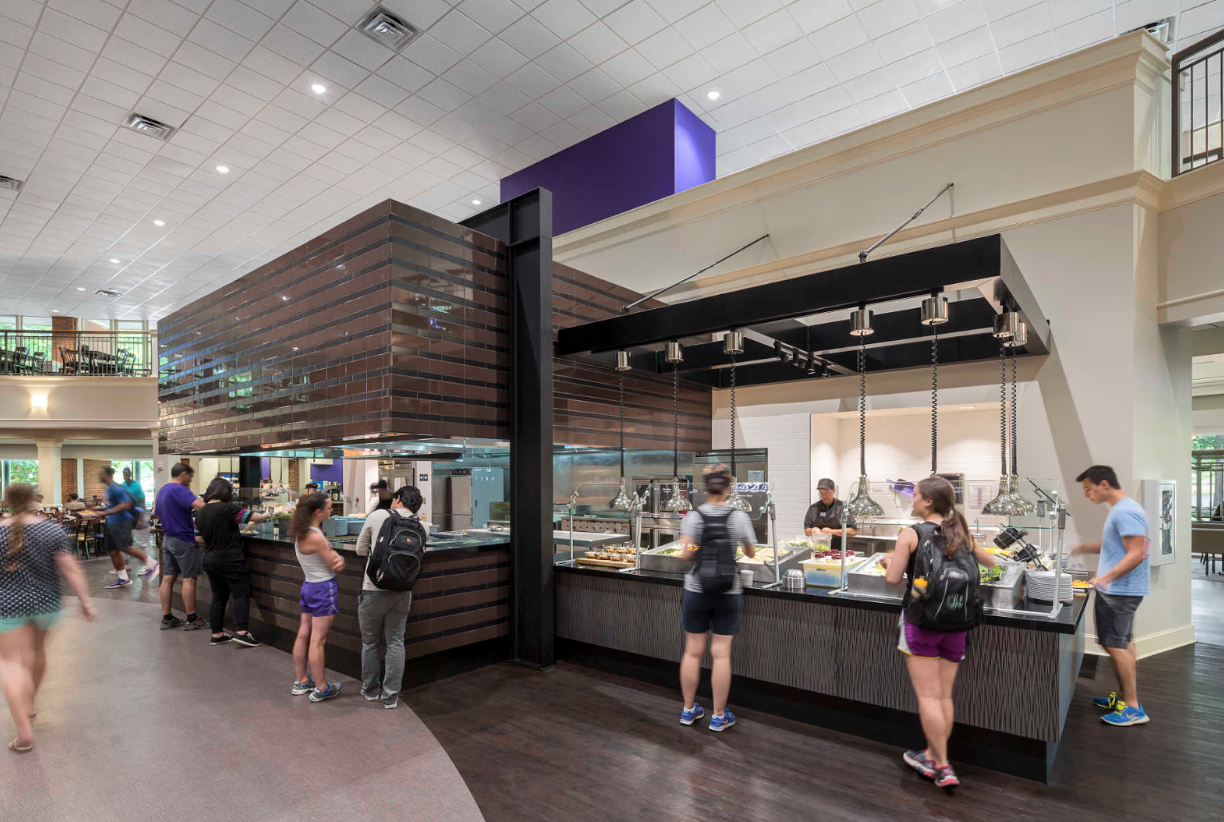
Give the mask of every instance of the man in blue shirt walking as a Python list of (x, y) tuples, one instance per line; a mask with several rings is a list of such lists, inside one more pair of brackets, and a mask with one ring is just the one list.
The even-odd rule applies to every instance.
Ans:
[(149, 579), (158, 572), (158, 563), (151, 560), (144, 551), (133, 545), (132, 529), (136, 520), (134, 499), (127, 489), (115, 481), (115, 468), (108, 464), (101, 469), (98, 479), (106, 485), (105, 508), (99, 511), (83, 512), (83, 516), (94, 518), (105, 517), (105, 531), (106, 545), (118, 576), (114, 582), (105, 587), (109, 589), (121, 588), (132, 584), (125, 566), (124, 554), (130, 554), (145, 563), (139, 575)]
[(1137, 694), (1137, 656), (1132, 632), (1134, 615), (1144, 596), (1150, 594), (1150, 565), (1148, 557), (1148, 525), (1143, 507), (1120, 489), (1115, 471), (1109, 466), (1093, 465), (1077, 477), (1087, 498), (1095, 504), (1107, 503), (1111, 507), (1103, 529), (1102, 542), (1081, 544), (1072, 548), (1071, 554), (1100, 553), (1097, 575), (1091, 582), (1096, 588), (1094, 613), (1098, 643), (1105, 648), (1113, 663), (1121, 692), (1093, 699), (1095, 704), (1108, 710), (1101, 721), (1120, 727), (1147, 723), (1149, 718), (1143, 709)]

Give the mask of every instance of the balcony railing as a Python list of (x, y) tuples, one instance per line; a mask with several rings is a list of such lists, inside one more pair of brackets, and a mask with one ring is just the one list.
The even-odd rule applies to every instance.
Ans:
[(1222, 160), (1224, 149), (1224, 87), (1221, 83), (1221, 76), (1224, 71), (1224, 30), (1173, 55), (1172, 144), (1172, 176)]
[(147, 377), (156, 374), (155, 336), (152, 332), (47, 331), (0, 331), (0, 375), (48, 375), (128, 377)]

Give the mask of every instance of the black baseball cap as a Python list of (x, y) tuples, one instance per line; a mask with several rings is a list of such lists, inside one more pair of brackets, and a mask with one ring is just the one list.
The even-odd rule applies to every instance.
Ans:
[(817, 486), (817, 490), (835, 490), (835, 484), (833, 480), (829, 478), (823, 478), (818, 481)]

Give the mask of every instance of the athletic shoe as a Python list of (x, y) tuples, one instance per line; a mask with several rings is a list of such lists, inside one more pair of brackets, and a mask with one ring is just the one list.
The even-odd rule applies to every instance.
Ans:
[(197, 618), (196, 620), (186, 622), (184, 630), (187, 631), (195, 631), (210, 628), (210, 624), (201, 619)]
[(366, 691), (363, 688), (360, 692), (361, 696), (367, 701), (376, 701), (380, 699), (380, 696), (378, 692), (371, 694)]
[(259, 647), (262, 643), (255, 638), (249, 631), (244, 634), (242, 633), (235, 633), (232, 637), (233, 641), (245, 647)]
[(341, 691), (342, 683), (334, 682), (328, 682), (325, 690), (321, 691), (316, 687), (309, 695), (310, 701), (317, 703), (337, 697)]
[(155, 575), (159, 569), (159, 563), (155, 561), (152, 566), (145, 565), (139, 573), (138, 576), (149, 578)]
[(308, 678), (305, 682), (299, 682), (295, 681), (291, 693), (294, 695), (300, 695), (313, 692), (315, 688), (315, 684), (312, 678)]
[(1141, 706), (1135, 707), (1128, 706), (1122, 701), (1118, 701), (1116, 710), (1101, 717), (1102, 721), (1108, 724), (1121, 727), (1146, 723), (1150, 720)]
[(722, 716), (712, 715), (708, 726), (711, 731), (720, 732), (734, 725), (736, 721), (735, 717), (730, 710), (726, 710)]
[(383, 705), (384, 709), (395, 709), (398, 705), (398, 695), (387, 700), (383, 700)]
[(183, 625), (183, 620), (173, 616), (168, 619), (164, 617), (161, 622), (160, 627), (161, 630), (170, 630)]
[(951, 766), (938, 767), (933, 778), (937, 787), (950, 791), (960, 785), (959, 781)]
[(920, 775), (929, 778), (934, 778), (938, 769), (934, 761), (930, 756), (928, 750), (924, 750), (918, 751), (912, 750), (906, 752), (903, 756), (903, 761)]
[(1111, 712), (1115, 710), (1119, 701), (1116, 692), (1112, 692), (1106, 697), (1097, 697), (1093, 699), (1093, 703), (1098, 707)]
[(704, 709), (700, 705), (695, 703), (692, 709), (683, 709), (680, 720), (681, 725), (690, 726), (697, 721), (704, 717)]
[(134, 584), (130, 578), (120, 578), (105, 586), (106, 590), (122, 588)]
[(229, 635), (223, 633), (220, 637), (212, 636), (210, 638), (210, 646), (215, 646), (229, 643), (233, 638)]

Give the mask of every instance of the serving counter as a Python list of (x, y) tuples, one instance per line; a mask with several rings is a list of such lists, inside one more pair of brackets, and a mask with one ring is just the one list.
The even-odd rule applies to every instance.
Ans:
[[(505, 537), (486, 536), (478, 538), (448, 537), (427, 545), (423, 569), (413, 591), (413, 600), (405, 631), (405, 649), (408, 660), (429, 657), (420, 664), (406, 665), (404, 688), (512, 657), (510, 641), (510, 540)], [(292, 542), (276, 538), (248, 537), (244, 537), (252, 584), (251, 630), (261, 641), (290, 652), (300, 620), (299, 596), (302, 577)], [(339, 611), (329, 635), (327, 667), (359, 678), (361, 642), (357, 611), (366, 558), (355, 554), (355, 537), (330, 541), (345, 559), (345, 567), (339, 574)], [(206, 620), (212, 593), (207, 576), (201, 575), (197, 584), (197, 611)], [(176, 607), (181, 607), (181, 598), (176, 590)]]
[[(897, 600), (850, 597), (816, 587), (798, 591), (767, 589), (754, 585), (746, 588), (741, 630), (733, 646), (731, 704), (774, 713), (901, 746), (914, 747), (922, 743), (916, 701), (897, 646), (900, 605)], [(1045, 782), (1059, 742), (1084, 651), (1084, 597), (1079, 596), (1051, 620), (1048, 606), (1023, 602), (1007, 614), (988, 612), (984, 625), (971, 634), (968, 654), (957, 680), (956, 728), (950, 744), (954, 759)], [(637, 570), (613, 572), (560, 565), (555, 570), (558, 656), (675, 687), (684, 640), (680, 625), (682, 578), (674, 574)]]

